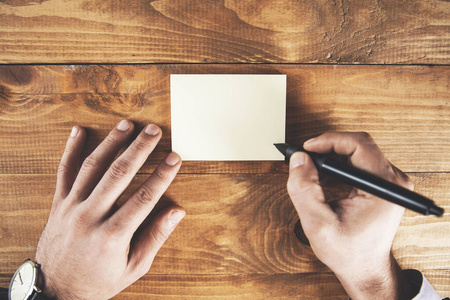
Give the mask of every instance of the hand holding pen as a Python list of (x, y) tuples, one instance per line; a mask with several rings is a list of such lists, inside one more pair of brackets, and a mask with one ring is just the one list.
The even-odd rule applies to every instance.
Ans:
[[(304, 231), (316, 256), (334, 272), (352, 299), (371, 299), (373, 295), (383, 295), (382, 299), (401, 299), (415, 294), (391, 253), (392, 242), (404, 212), (404, 208), (355, 188), (351, 192), (347, 198), (331, 202), (327, 202), (319, 182), (318, 172), (311, 158), (305, 152), (295, 152), (290, 159), (290, 173), (287, 187), (289, 194), (298, 213)], [(308, 141), (304, 145), (305, 150), (323, 154), (335, 153), (347, 156), (354, 167), (361, 169), (411, 190), (413, 186), (407, 175), (387, 161), (378, 147), (370, 136), (364, 133), (327, 133)]]
[(291, 156), (298, 151), (304, 152), (309, 155), (317, 169), (321, 173), (326, 174), (332, 177), (348, 184), (358, 189), (369, 193), (373, 195), (404, 207), (425, 215), (433, 214), (440, 217), (444, 214), (444, 209), (436, 205), (432, 200), (388, 180), (382, 178), (364, 170), (339, 161), (335, 160), (326, 154), (317, 153), (308, 151), (302, 147), (295, 146), (283, 143), (274, 144), (279, 151), (286, 157), (286, 161), (289, 161)]

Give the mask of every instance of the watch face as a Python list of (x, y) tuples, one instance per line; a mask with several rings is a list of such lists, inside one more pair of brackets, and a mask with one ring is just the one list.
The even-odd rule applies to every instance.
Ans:
[(34, 287), (36, 274), (34, 266), (31, 262), (25, 262), (16, 272), (11, 282), (9, 292), (11, 300), (23, 300), (28, 298), (32, 294)]

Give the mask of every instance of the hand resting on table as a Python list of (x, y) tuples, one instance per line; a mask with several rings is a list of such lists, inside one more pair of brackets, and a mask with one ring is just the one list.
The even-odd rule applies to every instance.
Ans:
[(124, 119), (113, 129), (102, 143), (81, 164), (80, 158), (86, 139), (85, 129), (75, 126), (68, 140), (58, 170), (56, 190), (48, 222), (40, 238), (37, 249), (36, 260), (41, 266), (43, 280), (41, 284), (44, 294), (49, 297), (61, 299), (106, 299), (112, 297), (141, 277), (148, 271), (157, 252), (186, 213), (181, 207), (171, 206), (161, 211), (149, 222), (140, 227), (176, 175), (181, 165), (180, 157), (175, 153), (169, 154), (148, 179), (116, 212), (112, 207), (161, 139), (161, 128), (153, 124), (147, 126), (118, 158), (114, 160), (119, 150), (125, 146), (134, 131), (134, 124)]

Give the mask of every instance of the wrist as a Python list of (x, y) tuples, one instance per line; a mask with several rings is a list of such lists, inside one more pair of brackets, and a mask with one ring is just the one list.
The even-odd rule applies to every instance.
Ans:
[(57, 291), (57, 290), (53, 284), (52, 278), (53, 277), (48, 274), (48, 271), (45, 265), (41, 265), (40, 271), (40, 275), (38, 279), (38, 285), (41, 291), (41, 295), (42, 295), (47, 299), (52, 300), (61, 299), (65, 299), (68, 297), (62, 297)]
[(360, 299), (412, 299), (414, 296), (414, 288), (405, 276), (402, 270), (391, 254), (389, 258), (385, 263), (380, 264), (373, 268), (369, 268), (355, 272), (347, 272), (335, 273), (341, 283), (351, 299), (355, 300)]

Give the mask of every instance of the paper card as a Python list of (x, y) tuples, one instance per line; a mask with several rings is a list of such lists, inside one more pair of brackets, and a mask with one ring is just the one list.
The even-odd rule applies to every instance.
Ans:
[(183, 160), (219, 160), (223, 161), (232, 160), (238, 161), (251, 160), (284, 160), (284, 156), (272, 144), (285, 142), (286, 81), (286, 75), (170, 75), (172, 150), (178, 153)]

